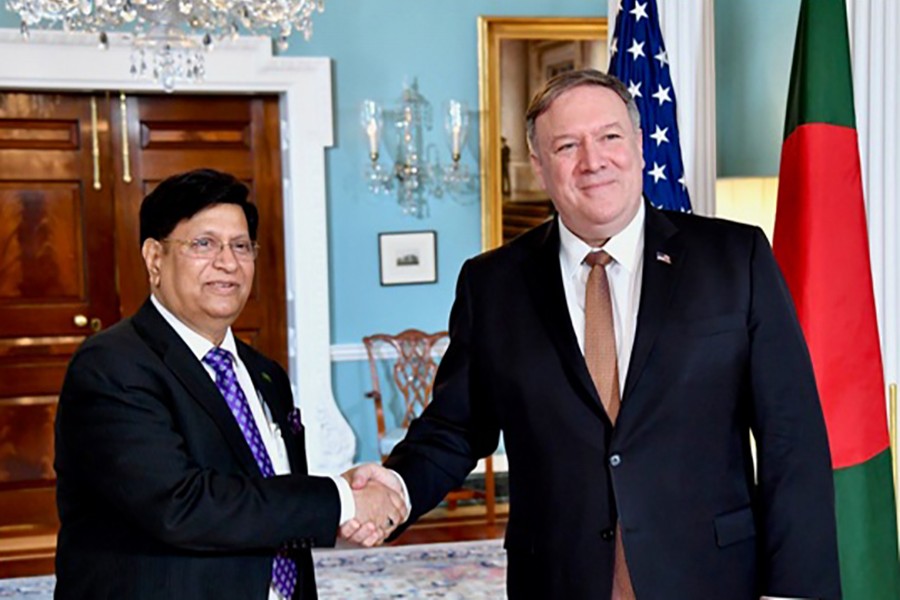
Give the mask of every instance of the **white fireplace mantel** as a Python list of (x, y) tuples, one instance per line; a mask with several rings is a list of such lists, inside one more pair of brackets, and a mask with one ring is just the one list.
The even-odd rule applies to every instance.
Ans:
[[(333, 144), (331, 65), (329, 58), (272, 57), (270, 39), (257, 36), (220, 44), (206, 56), (206, 80), (199, 84), (180, 84), (176, 91), (232, 93), (264, 92), (280, 94), (284, 205), (290, 375), (306, 427), (308, 461), (312, 473), (339, 473), (351, 465), (355, 449), (355, 435), (337, 408), (331, 387), (325, 149)], [(122, 35), (111, 34), (109, 50), (100, 51), (94, 35), (34, 31), (26, 43), (16, 30), (0, 29), (0, 90), (139, 91), (161, 92), (160, 85), (130, 76), (130, 46)]]

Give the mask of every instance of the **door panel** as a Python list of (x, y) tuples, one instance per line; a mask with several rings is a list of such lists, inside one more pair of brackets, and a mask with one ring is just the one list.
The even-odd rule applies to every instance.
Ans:
[(84, 275), (84, 262), (76, 259), (82, 254), (83, 243), (79, 218), (84, 209), (78, 184), (72, 183), (0, 183), (0, 264), (0, 302), (19, 300), (25, 304), (42, 301), (46, 303), (77, 302), (85, 299)]
[[(254, 312), (242, 315), (236, 324), (236, 331), (255, 347), (264, 348), (267, 355), (276, 360), (287, 369), (287, 325), (284, 230), (282, 178), (280, 148), (280, 120), (278, 103), (273, 98), (266, 101), (256, 101), (251, 104), (252, 122), (251, 136), (254, 159), (252, 192), (260, 214), (260, 225), (259, 234), (260, 252), (257, 259), (256, 282), (248, 306), (252, 306)], [(264, 148), (273, 149), (267, 152), (261, 152)]]
[[(92, 320), (99, 327), (119, 320), (111, 244), (114, 231), (111, 188), (102, 181), (103, 170), (95, 177), (101, 158), (93, 156), (109, 139), (105, 120), (92, 117), (92, 98), (88, 95), (33, 94), (7, 94), (0, 96), (0, 508), (0, 539), (27, 550), (33, 535), (43, 539), (56, 531), (56, 512), (46, 510), (54, 504), (53, 423), (58, 395), (69, 357), (91, 331)], [(5, 544), (0, 544), (0, 576), (6, 572)], [(93, 98), (94, 106), (105, 106), (103, 99)]]
[(156, 121), (144, 120), (141, 124), (141, 147), (147, 150), (221, 149), (232, 148), (240, 150), (249, 150), (249, 128), (247, 123), (238, 122), (234, 123), (203, 121), (199, 121), (187, 123), (174, 123), (163, 121)]
[(27, 149), (39, 149), (76, 150), (78, 146), (78, 133), (79, 129), (77, 120), (59, 120), (15, 119), (9, 118), (0, 123), (0, 148)]

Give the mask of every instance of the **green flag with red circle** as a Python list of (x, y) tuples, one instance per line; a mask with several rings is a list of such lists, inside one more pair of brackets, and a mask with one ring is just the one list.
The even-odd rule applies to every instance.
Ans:
[(845, 600), (900, 600), (900, 561), (898, 557), (896, 510), (885, 401), (885, 389), (871, 273), (865, 208), (855, 119), (846, 8), (844, 0), (802, 0), (793, 60), (781, 162), (773, 249), (793, 297), (810, 352), (827, 427), (834, 471), (842, 585)]

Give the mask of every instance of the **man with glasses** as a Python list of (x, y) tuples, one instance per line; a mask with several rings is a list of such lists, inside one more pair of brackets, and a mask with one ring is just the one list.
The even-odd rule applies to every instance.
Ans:
[(316, 597), (311, 548), (334, 545), (339, 525), (367, 546), (380, 542), (406, 514), (401, 496), (379, 484), (352, 491), (344, 478), (307, 476), (302, 427), (284, 369), (234, 337), (231, 327), (250, 296), (257, 252), (258, 210), (248, 199), (248, 189), (231, 175), (204, 169), (170, 177), (144, 199), (140, 212), (141, 246), (152, 294), (136, 314), (88, 340), (72, 358), (60, 397), (56, 427), (57, 500), (61, 524), (56, 562), (57, 598), (202, 599), (307, 599)]

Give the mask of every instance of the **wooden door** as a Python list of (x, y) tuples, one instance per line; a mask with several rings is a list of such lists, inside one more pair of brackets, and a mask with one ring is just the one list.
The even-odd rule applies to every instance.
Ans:
[(260, 211), (259, 254), (253, 293), (235, 328), (236, 334), (286, 366), (287, 358), (286, 306), (278, 104), (277, 97), (176, 96), (0, 93), (0, 577), (52, 572), (57, 528), (53, 463), (53, 423), (58, 396), (68, 359), (85, 337), (135, 312), (148, 295), (147, 280), (139, 246), (138, 212), (141, 200), (161, 180), (173, 174), (205, 166), (230, 172), (248, 184)]
[[(138, 219), (140, 202), (160, 181), (173, 174), (201, 167), (210, 167), (231, 173), (250, 187), (252, 197), (260, 212), (259, 242), (261, 246), (252, 294), (234, 329), (237, 335), (287, 368), (287, 334), (278, 101), (277, 97), (175, 96), (136, 95), (116, 98), (113, 103), (112, 140), (116, 177), (117, 262), (120, 276), (121, 311), (124, 316), (135, 312), (148, 295), (148, 286), (140, 251)], [(122, 123), (127, 127), (127, 145), (123, 135)], [(125, 172), (130, 172), (132, 181), (126, 181)]]
[[(97, 151), (108, 142), (108, 125), (102, 115), (106, 113), (104, 98), (85, 95), (34, 94), (0, 94), (0, 534), (5, 538), (54, 536), (57, 525), (54, 495), (53, 426), (57, 398), (69, 357), (91, 331), (119, 320), (118, 301), (114, 282), (112, 190), (102, 178)], [(30, 548), (25, 572), (48, 560), (47, 549)], [(0, 576), (5, 575), (6, 553), (0, 548)]]

